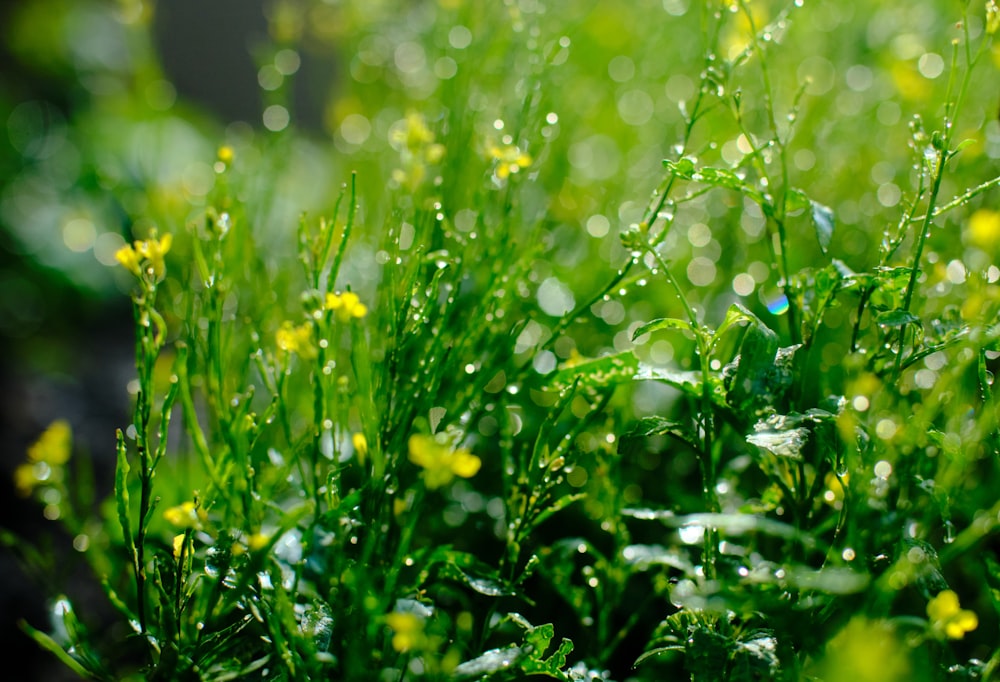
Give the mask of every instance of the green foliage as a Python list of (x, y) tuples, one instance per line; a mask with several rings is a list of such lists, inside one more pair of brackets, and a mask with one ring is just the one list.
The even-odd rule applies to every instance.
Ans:
[[(89, 504), (84, 472), (44, 435), (16, 475), (18, 485), (72, 532), (115, 611), (114, 638), (97, 637), (60, 591), (51, 633), (25, 623), (25, 631), (80, 676), (96, 679), (207, 680), (622, 679), (761, 680), (988, 679), (1000, 664), (995, 638), (1000, 588), (995, 547), (1000, 434), (993, 382), (998, 348), (1000, 213), (991, 208), (1000, 138), (987, 88), (997, 64), (995, 6), (897, 3), (643, 2), (550, 7), (527, 1), (479, 5), (444, 0), (409, 4), (274, 2), (257, 74), (268, 95), (262, 130), (217, 126), (147, 102), (160, 79), (150, 51), (134, 47), (118, 108), (85, 105), (64, 133), (78, 147), (80, 200), (95, 221), (111, 222), (104, 201), (128, 216), (125, 238), (109, 230), (84, 249), (109, 266), (77, 285), (130, 291), (135, 325), (133, 420), (117, 433), (111, 500)], [(334, 50), (344, 71), (322, 141), (297, 129), (290, 82), (313, 50)], [(150, 29), (123, 2), (114, 33), (143, 46)], [(34, 187), (60, 187), (43, 163), (12, 183), (26, 206)], [(45, 580), (55, 571), (42, 552), (20, 551)], [(25, 156), (32, 128), (13, 129)], [(71, 252), (85, 239), (66, 227)]]

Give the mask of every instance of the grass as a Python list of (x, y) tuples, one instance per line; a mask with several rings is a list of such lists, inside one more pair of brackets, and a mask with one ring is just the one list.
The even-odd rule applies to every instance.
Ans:
[[(109, 195), (125, 210), (128, 236), (105, 249), (102, 287), (117, 282), (131, 294), (135, 325), (134, 413), (117, 435), (114, 492), (99, 501), (64, 420), (45, 430), (15, 473), (17, 486), (66, 527), (116, 613), (112, 637), (94, 635), (72, 600), (53, 590), (53, 626), (23, 628), (80, 676), (93, 679), (508, 679), (877, 680), (996, 679), (999, 574), (995, 537), (1000, 446), (993, 382), (998, 346), (1000, 212), (995, 210), (999, 129), (994, 119), (997, 12), (994, 3), (880, 3), (869, 12), (818, 3), (636, 3), (560, 9), (526, 1), (487, 8), (441, 0), (396, 12), (381, 3), (276, 3), (259, 61), (266, 131), (189, 124), (185, 112), (152, 113), (137, 94), (140, 83), (162, 83), (148, 54), (114, 105), (94, 106), (72, 122), (86, 169), (117, 179), (92, 191), (94, 215)], [(300, 58), (332, 44), (347, 75), (328, 111), (328, 139), (296, 130), (292, 86)], [(143, 16), (124, 13), (120, 30), (137, 42), (149, 37)], [(51, 560), (6, 534), (28, 564), (44, 575)]]

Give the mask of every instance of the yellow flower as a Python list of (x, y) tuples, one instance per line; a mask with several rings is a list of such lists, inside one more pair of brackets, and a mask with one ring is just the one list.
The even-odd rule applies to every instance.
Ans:
[(165, 272), (164, 255), (169, 252), (172, 242), (172, 234), (165, 235), (161, 239), (157, 239), (155, 230), (153, 230), (149, 240), (137, 240), (131, 245), (126, 245), (120, 248), (115, 254), (115, 259), (128, 270), (138, 277), (142, 277), (144, 271), (157, 280), (161, 280)]
[(363, 464), (367, 456), (368, 448), (367, 440), (363, 433), (356, 433), (352, 435), (352, 441), (356, 455), (360, 463)]
[(392, 147), (399, 152), (402, 167), (392, 171), (392, 177), (395, 182), (412, 190), (417, 188), (427, 175), (426, 170), (427, 165), (434, 165), (440, 162), (446, 151), (444, 146), (435, 142), (435, 136), (419, 113), (410, 110), (404, 120), (399, 121), (390, 128), (389, 140)]
[(69, 423), (65, 420), (60, 419), (52, 423), (28, 449), (27, 455), (30, 462), (43, 462), (51, 466), (60, 466), (66, 464), (71, 454), (72, 446), (72, 433)]
[(415, 434), (409, 438), (409, 460), (424, 469), (423, 478), (428, 488), (435, 489), (450, 483), (455, 476), (470, 478), (478, 472), (481, 466), (481, 460), (464, 448), (453, 449), (429, 435)]
[(928, 602), (927, 613), (932, 628), (935, 632), (942, 633), (949, 639), (962, 639), (966, 633), (975, 630), (978, 626), (978, 618), (974, 611), (961, 609), (958, 595), (953, 590), (944, 590)]
[(296, 327), (291, 321), (285, 321), (276, 333), (276, 344), (280, 351), (287, 353), (296, 354), (305, 359), (310, 359), (316, 356), (316, 351), (311, 342), (312, 330), (311, 324), (305, 323)]
[(188, 501), (181, 504), (170, 508), (164, 511), (163, 515), (167, 522), (179, 529), (192, 528), (200, 527), (201, 522), (207, 520), (207, 515), (204, 510), (197, 507), (193, 501)]
[(217, 154), (218, 160), (225, 164), (229, 164), (233, 161), (234, 157), (234, 151), (232, 147), (227, 145), (219, 148)]
[(29, 497), (37, 485), (42, 482), (38, 477), (36, 469), (36, 464), (30, 463), (22, 463), (16, 467), (13, 476), (16, 489), (19, 495), (23, 497)]
[(404, 613), (394, 612), (386, 615), (386, 622), (393, 631), (392, 646), (396, 651), (403, 653), (422, 647), (425, 641), (423, 620), (413, 613)]
[(907, 647), (892, 627), (884, 621), (874, 621), (861, 617), (855, 617), (827, 643), (824, 654), (818, 659), (814, 669), (809, 671), (814, 675), (813, 679), (821, 679), (827, 682), (905, 682), (912, 679), (912, 667)]
[(342, 322), (347, 322), (354, 318), (363, 318), (367, 313), (367, 307), (361, 303), (359, 298), (354, 292), (346, 292), (342, 294), (327, 294), (325, 304), (326, 309), (335, 312), (338, 319)]
[(498, 147), (494, 145), (489, 148), (489, 154), (497, 163), (495, 172), (497, 177), (501, 179), (505, 179), (514, 173), (518, 173), (522, 169), (531, 165), (532, 161), (532, 157), (513, 145), (507, 145), (503, 147)]
[(181, 533), (174, 536), (172, 543), (173, 549), (173, 556), (175, 560), (179, 560), (181, 555), (182, 550), (185, 538), (185, 534)]
[(989, 209), (979, 209), (972, 214), (969, 219), (967, 232), (969, 243), (986, 251), (991, 252), (996, 245), (1000, 243), (1000, 212)]
[(250, 536), (247, 543), (248, 547), (251, 551), (258, 551), (267, 546), (271, 539), (272, 536), (259, 532)]

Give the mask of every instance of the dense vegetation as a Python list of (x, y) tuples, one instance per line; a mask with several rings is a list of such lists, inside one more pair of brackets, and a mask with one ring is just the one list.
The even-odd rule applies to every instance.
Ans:
[[(98, 301), (131, 295), (135, 326), (135, 374), (126, 387), (135, 411), (105, 448), (116, 457), (113, 490), (102, 501), (69, 419), (51, 423), (13, 473), (16, 487), (64, 527), (115, 611), (109, 635), (94, 636), (94, 616), (55, 591), (52, 623), (23, 627), (82, 677), (112, 680), (500, 679), (885, 680), (991, 679), (998, 675), (1000, 430), (993, 378), (1000, 355), (1000, 249), (997, 5), (983, 2), (581, 2), (333, 2), (280, 0), (267, 4), (268, 36), (253, 46), (262, 103), (257, 120), (224, 126), (178, 98), (154, 56), (150, 5), (123, 0), (115, 5), (40, 2), (16, 15), (12, 52), (74, 81), (65, 116), (41, 100), (5, 101), (10, 175), (0, 205), (10, 240), (25, 258)], [(5, 534), (37, 576), (57, 576), (53, 557)]]

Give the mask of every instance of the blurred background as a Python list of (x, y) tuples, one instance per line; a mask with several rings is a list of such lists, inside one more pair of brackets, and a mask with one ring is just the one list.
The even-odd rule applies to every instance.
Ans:
[[(539, 96), (550, 111), (531, 178), (554, 258), (538, 263), (539, 277), (558, 291), (592, 291), (607, 268), (579, 267), (584, 263), (614, 263), (621, 255), (618, 230), (638, 220), (683, 130), (682, 106), (694, 96), (703, 62), (698, 2), (686, 0), (555, 3), (519, 0), (488, 4), (453, 0), (271, 0), (175, 0), (155, 4), (141, 0), (8, 0), (0, 9), (0, 336), (1, 525), (21, 536), (50, 543), (60, 559), (53, 568), (63, 588), (85, 593), (95, 578), (82, 573), (72, 539), (54, 533), (54, 504), (19, 497), (11, 477), (30, 443), (57, 417), (71, 423), (76, 457), (92, 464), (97, 501), (111, 489), (115, 429), (129, 423), (132, 337), (128, 274), (115, 267), (114, 251), (156, 225), (163, 232), (180, 230), (202, 212), (216, 179), (217, 149), (228, 144), (258, 189), (244, 196), (257, 238), (280, 260), (294, 249), (294, 228), (300, 211), (328, 212), (350, 170), (358, 170), (365, 224), (381, 226), (386, 206), (380, 204), (393, 163), (388, 132), (411, 108), (424, 112), (432, 126), (446, 107), (464, 107), (489, 132), (497, 120), (513, 120), (525, 99)], [(916, 113), (933, 120), (940, 115), (953, 39), (961, 37), (955, 3), (946, 0), (807, 3), (783, 20), (790, 3), (753, 2), (761, 25), (775, 21), (771, 73), (781, 112), (802, 92), (792, 153), (794, 183), (835, 211), (837, 227), (831, 252), (858, 271), (874, 263), (883, 229), (895, 223), (914, 168), (908, 123)], [(775, 322), (778, 286), (762, 245), (763, 219), (737, 198), (718, 195), (686, 206), (668, 245), (685, 274), (695, 303), (710, 313), (741, 299)], [(947, 198), (1000, 172), (997, 50), (978, 75), (959, 126), (973, 144), (960, 158), (941, 195)], [(18, 641), (35, 665), (49, 660), (16, 630), (20, 616), (46, 630), (51, 590), (24, 578), (11, 551), (0, 553), (0, 605), (4, 642)], [(995, 259), (995, 238), (979, 238), (958, 223), (933, 235), (927, 260), (941, 268), (941, 300), (965, 280), (946, 274), (955, 260), (980, 269)], [(666, 304), (640, 294), (600, 304), (593, 314), (603, 333), (575, 340), (584, 355), (597, 355), (607, 337), (623, 347), (636, 320), (649, 319)], [(737, 127), (721, 110), (697, 134), (691, 146), (708, 164), (736, 166), (746, 152)], [(734, 19), (722, 42), (729, 58), (747, 46), (747, 24)], [(748, 124), (760, 129), (764, 118), (760, 93), (748, 90), (743, 107)], [(811, 237), (797, 241), (792, 270), (819, 257), (819, 247)], [(822, 370), (836, 372), (844, 341), (833, 335), (822, 354)], [(966, 20), (973, 39), (983, 34), (979, 10)], [(653, 349), (667, 363), (675, 352), (667, 343)], [(743, 79), (745, 86), (759, 77), (750, 64)], [(654, 406), (659, 396), (639, 394), (637, 400)], [(36, 679), (59, 679), (56, 666)], [(517, 80), (511, 74), (532, 74), (534, 81)]]

